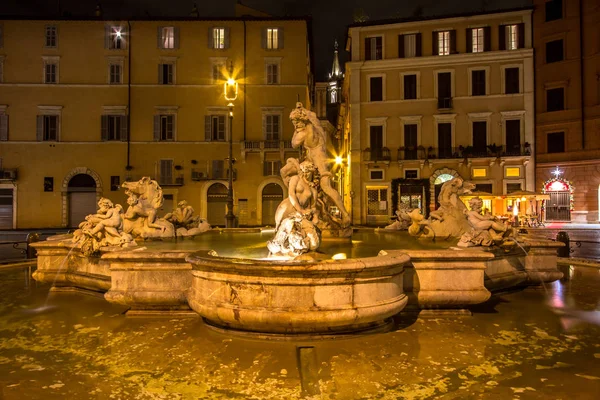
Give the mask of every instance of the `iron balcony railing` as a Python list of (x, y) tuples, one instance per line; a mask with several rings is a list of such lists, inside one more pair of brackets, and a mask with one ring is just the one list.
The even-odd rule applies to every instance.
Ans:
[(391, 157), (389, 148), (385, 147), (381, 148), (368, 148), (364, 150), (365, 161), (375, 161), (373, 162), (382, 161), (391, 161)]
[(451, 97), (445, 97), (443, 98), (438, 98), (438, 109), (452, 109), (453, 107), (453, 102)]
[(292, 150), (293, 148), (290, 140), (263, 140), (259, 141), (242, 141), (242, 148), (246, 151), (269, 151)]

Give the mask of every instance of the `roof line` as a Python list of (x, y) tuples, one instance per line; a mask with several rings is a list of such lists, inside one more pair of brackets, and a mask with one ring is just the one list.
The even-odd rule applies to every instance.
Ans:
[(312, 16), (280, 17), (259, 17), (253, 16), (231, 17), (133, 17), (123, 18), (125, 17), (109, 18), (104, 16), (100, 17), (87, 16), (77, 17), (32, 16), (22, 16), (14, 15), (4, 16), (0, 15), (0, 20), (42, 21), (104, 21), (108, 22), (113, 21), (195, 21), (312, 21)]

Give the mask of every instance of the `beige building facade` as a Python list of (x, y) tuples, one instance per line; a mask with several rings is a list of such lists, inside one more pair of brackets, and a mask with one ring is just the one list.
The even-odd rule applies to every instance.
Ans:
[(493, 194), (484, 204), (494, 214), (507, 214), (513, 205), (502, 197), (517, 190), (533, 190), (535, 186), (534, 143), (534, 89), (531, 8), (463, 16), (454, 18), (371, 22), (350, 26), (347, 50), (351, 50), (351, 61), (347, 63), (344, 90), (345, 103), (342, 108), (340, 125), (343, 129), (341, 149), (347, 161), (347, 204), (352, 210), (353, 224), (385, 225), (401, 203), (421, 210), (425, 215), (437, 207), (435, 198), (443, 182), (456, 176), (477, 183), (477, 190)]
[(597, 0), (557, 1), (536, 0), (534, 15), (534, 45), (536, 52), (536, 138), (537, 148), (536, 159), (537, 190), (543, 190), (550, 195), (550, 200), (546, 201), (544, 213), (547, 221), (557, 221), (585, 223), (599, 223), (600, 185), (600, 4)]
[[(88, 20), (0, 20), (0, 27), (0, 193), (0, 229), (74, 227), (88, 214), (95, 211), (97, 198), (104, 196), (126, 207), (126, 197), (120, 186), (124, 181), (151, 175), (163, 188), (165, 202), (159, 214), (169, 212), (183, 198), (213, 225), (225, 225), (228, 172), (227, 164), (230, 135), (233, 143), (234, 171), (234, 212), (242, 226), (272, 224), (275, 208), (287, 193), (278, 172), (286, 158), (299, 153), (290, 147), (293, 128), (288, 116), (298, 100), (310, 107), (312, 91), (309, 21), (305, 19), (282, 19), (249, 17), (212, 20), (197, 19), (109, 21), (100, 19)], [(231, 122), (222, 85), (230, 77), (239, 83)]]

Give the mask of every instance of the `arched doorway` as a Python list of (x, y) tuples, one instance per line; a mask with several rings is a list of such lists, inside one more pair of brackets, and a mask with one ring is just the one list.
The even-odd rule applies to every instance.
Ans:
[(220, 225), (225, 225), (225, 217), (227, 210), (227, 195), (228, 189), (223, 183), (214, 183), (208, 188), (207, 195), (207, 219), (209, 224), (213, 226)]
[(90, 175), (84, 174), (75, 174), (69, 181), (67, 186), (68, 206), (68, 227), (77, 227), (80, 223), (84, 221), (86, 216), (90, 214), (95, 214), (97, 210), (96, 199), (96, 181)]
[(283, 200), (283, 190), (279, 184), (273, 183), (269, 183), (263, 188), (262, 193), (262, 225), (275, 225), (275, 213), (278, 206)]
[(573, 205), (573, 191), (574, 189), (570, 182), (561, 178), (554, 178), (545, 182), (543, 188), (543, 192), (549, 195), (550, 199), (545, 201), (545, 221), (570, 221), (571, 217), (570, 213)]

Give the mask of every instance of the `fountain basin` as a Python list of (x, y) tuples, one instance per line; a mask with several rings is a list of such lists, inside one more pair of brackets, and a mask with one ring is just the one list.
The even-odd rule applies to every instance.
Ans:
[(188, 294), (189, 306), (212, 324), (217, 326), (244, 331), (295, 334), (302, 333), (335, 334), (368, 330), (379, 327), (390, 317), (400, 312), (409, 300), (403, 290), (403, 271), (410, 258), (404, 254), (386, 255), (344, 260), (302, 261), (252, 260), (210, 256), (206, 251), (190, 255), (187, 259), (192, 265), (192, 286)]

